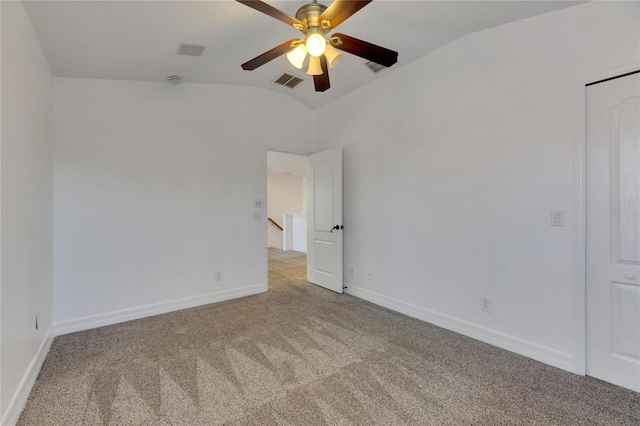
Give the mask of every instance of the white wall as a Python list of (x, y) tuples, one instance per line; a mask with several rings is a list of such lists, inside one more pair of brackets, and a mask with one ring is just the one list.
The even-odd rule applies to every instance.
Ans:
[[(462, 38), (417, 61), (315, 112), (318, 149), (344, 145), (345, 280), (351, 293), (567, 369), (574, 368), (574, 345), (572, 285), (573, 251), (573, 80), (639, 61), (639, 11), (637, 2), (595, 2), (489, 29)], [(566, 227), (550, 227), (550, 210), (565, 210)], [(493, 311), (490, 315), (480, 310), (480, 296), (492, 298)], [(349, 275), (349, 267), (354, 266), (355, 276)]]
[(300, 252), (307, 253), (307, 215), (283, 215), (283, 246), (282, 250), (287, 251), (291, 250)]
[[(306, 210), (303, 204), (305, 188), (304, 183), (304, 178), (300, 176), (283, 174), (268, 174), (268, 216), (275, 220), (279, 225), (284, 226), (282, 214), (301, 214)], [(281, 249), (283, 248), (283, 231), (278, 230), (274, 225), (268, 225), (268, 246)]]
[[(302, 179), (302, 191), (303, 193), (302, 198), (303, 214), (307, 215), (308, 197), (308, 178), (309, 177), (305, 176)], [(314, 142), (315, 144), (315, 139)]]
[(300, 252), (307, 253), (307, 236), (308, 232), (307, 221), (307, 215), (292, 215), (291, 220), (291, 231), (289, 232), (285, 226), (285, 232), (290, 233), (292, 237), (291, 240), (291, 249)]
[[(0, 222), (1, 268), (0, 278), (1, 322), (0, 416), (3, 424), (13, 424), (21, 410), (50, 343), (52, 318), (52, 162), (51, 139), (51, 72), (21, 3), (2, 1), (1, 6), (1, 22), (2, 28), (1, 61), (2, 65), (0, 166), (1, 174), (1, 218)], [(39, 330), (35, 329), (35, 314), (41, 314)]]
[[(308, 108), (287, 97), (266, 90), (226, 86), (73, 79), (54, 79), (54, 240), (55, 278), (54, 306), (56, 331), (66, 332), (178, 308), (266, 290), (266, 208), (260, 220), (254, 220), (253, 199), (266, 197), (266, 148), (304, 152), (305, 147), (295, 135), (304, 133), (312, 123), (312, 115)], [(214, 281), (215, 271), (222, 271), (222, 281)]]

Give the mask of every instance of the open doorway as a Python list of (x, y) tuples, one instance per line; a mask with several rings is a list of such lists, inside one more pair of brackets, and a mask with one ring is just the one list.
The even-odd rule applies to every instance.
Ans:
[(307, 156), (279, 152), (267, 151), (267, 190), (268, 264), (269, 288), (283, 286), (301, 279), (306, 279), (307, 257), (307, 160)]

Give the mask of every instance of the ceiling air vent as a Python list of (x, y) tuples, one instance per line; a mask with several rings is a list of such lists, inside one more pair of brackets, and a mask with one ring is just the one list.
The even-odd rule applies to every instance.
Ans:
[(194, 44), (180, 43), (177, 54), (181, 55), (196, 56), (201, 56), (206, 46), (202, 45)]
[(303, 79), (293, 75), (286, 73), (284, 73), (276, 79), (275, 78), (274, 83), (293, 89), (294, 88), (298, 85), (304, 81)]
[(374, 73), (378, 73), (388, 68), (386, 67), (373, 61), (369, 61), (363, 64), (368, 68)]

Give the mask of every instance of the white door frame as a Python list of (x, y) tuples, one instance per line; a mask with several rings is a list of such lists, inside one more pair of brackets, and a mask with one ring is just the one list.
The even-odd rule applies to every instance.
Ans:
[[(268, 145), (264, 148), (263, 155), (263, 161), (264, 169), (263, 171), (264, 181), (262, 193), (264, 218), (265, 224), (268, 214), (268, 152), (275, 152), (296, 155), (308, 157), (311, 153), (309, 151), (286, 148)], [(263, 247), (264, 247), (263, 262), (264, 291), (267, 291), (269, 286), (268, 279), (268, 230), (266, 226), (263, 229), (262, 237)]]
[(586, 85), (640, 70), (640, 63), (634, 63), (605, 71), (588, 77), (578, 79), (574, 81), (574, 204), (574, 256), (573, 279), (573, 333), (575, 341), (574, 355), (574, 374), (586, 375), (586, 238), (586, 100)]

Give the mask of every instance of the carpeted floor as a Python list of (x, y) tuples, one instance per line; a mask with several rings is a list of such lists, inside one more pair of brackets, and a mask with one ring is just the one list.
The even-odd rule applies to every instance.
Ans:
[(336, 294), (305, 282), (305, 255), (270, 250), (270, 290), (264, 294), (57, 337), (18, 425), (212, 425), (221, 423), (255, 425), (347, 425), (496, 425), (500, 424), (523, 425), (640, 425), (640, 395), (591, 378), (580, 377), (385, 309), (347, 295)]

